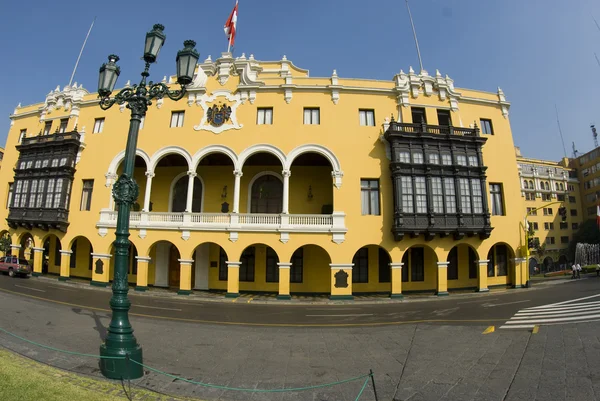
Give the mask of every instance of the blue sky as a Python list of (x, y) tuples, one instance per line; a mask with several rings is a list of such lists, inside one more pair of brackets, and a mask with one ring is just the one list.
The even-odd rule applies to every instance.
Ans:
[[(600, 55), (600, 34), (591, 16), (600, 21), (600, 2), (596, 0), (411, 0), (410, 4), (417, 30), (425, 69), (432, 73), (437, 69), (453, 78), (456, 86), (491, 91), (501, 87), (512, 104), (510, 118), (515, 142), (525, 156), (557, 160), (564, 155), (555, 117), (555, 103), (558, 107), (567, 153), (571, 157), (572, 141), (580, 152), (592, 150), (593, 141), (589, 125), (595, 123), (600, 126), (600, 70), (593, 53)], [(4, 80), (0, 97), (0, 144), (5, 143), (10, 121), (8, 117), (20, 101), (24, 105), (42, 101), (50, 90), (67, 84), (80, 49), (93, 18), (97, 18), (74, 79), (90, 91), (96, 91), (98, 68), (110, 53), (119, 54), (122, 71), (119, 84), (138, 79), (144, 65), (140, 60), (145, 32), (157, 21), (166, 26), (167, 41), (157, 64), (152, 67), (151, 78), (158, 80), (175, 72), (175, 55), (185, 39), (195, 39), (203, 61), (210, 54), (214, 59), (227, 48), (223, 25), (235, 1), (180, 1), (173, 3), (161, 1), (31, 1), (4, 1), (1, 6), (0, 47), (3, 55), (0, 72)], [(235, 55), (253, 53), (258, 60), (278, 60), (284, 54), (298, 66), (309, 69), (312, 76), (330, 76), (334, 68), (341, 77), (389, 79), (398, 71), (418, 64), (404, 0), (305, 0), (301, 2), (266, 0), (240, 0)]]

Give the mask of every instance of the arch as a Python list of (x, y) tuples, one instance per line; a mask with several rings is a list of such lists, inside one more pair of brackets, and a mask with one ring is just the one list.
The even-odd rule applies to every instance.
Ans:
[[(223, 246), (215, 242), (207, 241), (197, 245), (189, 255), (188, 259), (194, 261), (192, 268), (192, 288), (199, 290), (207, 290), (211, 289), (226, 290), (228, 278), (228, 267), (226, 262), (230, 260), (226, 251)], [(217, 266), (213, 266), (216, 260)]]
[(331, 257), (325, 248), (315, 244), (309, 243), (296, 248), (289, 259), (290, 267), (290, 293), (330, 293), (331, 289), (331, 269), (330, 265), (332, 261)]
[(546, 256), (548, 257), (545, 257), (542, 263), (543, 263), (543, 267), (546, 272), (553, 271), (554, 271), (554, 261), (552, 257), (550, 256)]
[(313, 144), (305, 144), (297, 147), (290, 151), (286, 158), (287, 160), (286, 164), (284, 164), (284, 169), (286, 170), (290, 169), (293, 162), (295, 158), (302, 154), (307, 153), (316, 153), (320, 155), (325, 157), (330, 163), (333, 171), (337, 172), (341, 172), (341, 167), (339, 161), (333, 152), (327, 148), (321, 145)]
[[(183, 172), (175, 176), (170, 186), (168, 205), (168, 212), (172, 212), (172, 208), (173, 198), (175, 186), (179, 180), (185, 176), (188, 176), (187, 172)], [(200, 212), (203, 212), (204, 208), (204, 202), (205, 188), (204, 182), (201, 176), (198, 175), (194, 178), (199, 180), (202, 188), (201, 197), (200, 199), (201, 203)], [(194, 193), (195, 191), (195, 187), (196, 183), (194, 183)], [(186, 189), (188, 184), (186, 180)]]
[(42, 269), (42, 273), (54, 273), (58, 274), (60, 272), (60, 268), (61, 256), (59, 251), (62, 249), (61, 239), (56, 235), (52, 233), (48, 233), (43, 239), (41, 243), (44, 249), (43, 254)]
[(180, 266), (181, 252), (174, 243), (166, 240), (160, 240), (153, 243), (148, 249), (147, 255), (151, 258), (148, 269), (148, 284), (160, 287), (175, 287), (179, 288), (180, 282)]
[(21, 247), (18, 251), (18, 258), (24, 258), (28, 260), (32, 260), (33, 254), (32, 248), (35, 247), (35, 242), (32, 234), (28, 232), (24, 232), (19, 236), (18, 243)]
[(529, 183), (529, 188), (531, 189), (535, 189), (535, 188), (534, 184), (532, 180), (530, 180)]
[(154, 173), (157, 165), (160, 160), (164, 157), (171, 154), (176, 154), (182, 156), (186, 161), (188, 165), (188, 171), (193, 171), (192, 167), (192, 158), (190, 154), (184, 148), (177, 146), (167, 146), (157, 151), (152, 155), (148, 169), (149, 172)]
[(35, 241), (33, 235), (29, 232), (25, 231), (19, 235), (17, 243), (21, 245), (23, 250), (24, 246), (24, 241), (30, 239), (30, 244), (29, 242), (30, 247), (34, 247), (36, 246)]
[(449, 288), (454, 288), (462, 286), (456, 283), (464, 283), (466, 280), (477, 279), (478, 275), (478, 264), (479, 256), (477, 250), (472, 246), (465, 243), (454, 245), (447, 256), (446, 261), (449, 263), (447, 269), (447, 278)]
[[(270, 171), (264, 171), (257, 173), (250, 181), (250, 182), (248, 186), (248, 190), (247, 211), (252, 214), (251, 210), (252, 202), (252, 190), (253, 186), (257, 180), (265, 176), (273, 176), (277, 178), (278, 178), (282, 185), (282, 190), (283, 192), (283, 178), (280, 174)], [(283, 193), (282, 192), (282, 197), (283, 197)]]
[(565, 270), (568, 269), (568, 259), (566, 255), (565, 254), (561, 254), (558, 259), (558, 263), (561, 269)]
[[(92, 243), (88, 238), (82, 235), (78, 235), (71, 240), (68, 244), (68, 248), (65, 248), (72, 251), (69, 261), (70, 261), (71, 275), (82, 277), (87, 277), (91, 278), (92, 275), (93, 261), (92, 253), (94, 252)], [(86, 245), (88, 245), (89, 251), (85, 254)]]
[(234, 168), (238, 169), (238, 158), (234, 151), (227, 146), (219, 145), (209, 145), (196, 152), (192, 158), (192, 162), (191, 163), (193, 171), (196, 171), (200, 162), (201, 162), (203, 158), (211, 154), (215, 153), (219, 153), (224, 154), (230, 158), (233, 164)]
[[(430, 246), (423, 244), (417, 244), (406, 249), (402, 257), (403, 268), (402, 269), (402, 281), (407, 283), (407, 290), (431, 290), (435, 291), (437, 280), (437, 268), (438, 257), (435, 251)], [(418, 251), (415, 249), (423, 249), (422, 254)]]
[[(108, 169), (108, 174), (112, 174), (112, 175), (116, 174), (118, 166), (120, 165), (123, 160), (125, 156), (125, 149), (116, 155), (111, 162)], [(148, 170), (150, 163), (150, 158), (147, 153), (142, 150), (138, 148), (136, 151), (136, 156), (140, 156), (144, 161)]]
[(236, 170), (242, 170), (244, 164), (247, 159), (254, 154), (263, 152), (271, 154), (278, 158), (281, 163), (283, 169), (286, 165), (286, 157), (284, 153), (278, 148), (272, 145), (266, 144), (258, 144), (249, 147), (244, 150), (240, 153), (236, 167)]
[(523, 183), (524, 189), (528, 189), (528, 182), (527, 180), (523, 180)]
[(545, 188), (546, 190), (550, 190), (550, 187), (548, 182), (545, 182)]
[[(488, 265), (488, 278), (497, 277), (505, 277), (510, 278), (511, 271), (514, 267), (514, 263), (515, 253), (512, 247), (508, 244), (504, 242), (497, 242), (489, 250), (487, 255)], [(502, 246), (505, 247), (506, 254), (498, 253), (498, 247)]]
[[(253, 243), (244, 248), (238, 260), (241, 262), (239, 269), (240, 290), (247, 290), (264, 289), (274, 291), (278, 290), (279, 276), (279, 268), (280, 258), (276, 251), (271, 247), (264, 243)], [(260, 248), (264, 247), (264, 256)]]
[[(386, 290), (390, 291), (391, 281), (391, 257), (388, 251), (384, 248), (375, 244), (370, 244), (360, 247), (354, 254), (352, 260), (353, 265), (352, 282), (358, 285), (357, 290)], [(371, 251), (377, 248), (377, 264), (372, 263), (375, 258)], [(389, 285), (385, 284), (382, 289), (379, 285), (381, 283), (389, 283)], [(368, 287), (364, 284), (370, 284)]]

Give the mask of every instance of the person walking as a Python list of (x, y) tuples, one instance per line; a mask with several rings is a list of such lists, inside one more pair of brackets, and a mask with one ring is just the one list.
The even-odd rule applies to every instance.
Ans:
[(582, 269), (579, 263), (578, 262), (576, 266), (577, 272), (577, 279), (580, 279), (581, 278), (580, 275)]
[(577, 267), (576, 263), (573, 263), (572, 268), (572, 275), (571, 279), (575, 279), (576, 277)]

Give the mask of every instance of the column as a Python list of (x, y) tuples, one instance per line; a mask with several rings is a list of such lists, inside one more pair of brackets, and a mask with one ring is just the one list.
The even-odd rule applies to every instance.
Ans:
[(192, 292), (191, 287), (192, 289), (192, 266), (194, 262), (193, 260), (179, 259), (178, 260), (180, 263), (180, 288), (178, 292), (179, 295), (190, 295)]
[(60, 250), (61, 257), (60, 274), (59, 278), (57, 278), (61, 281), (66, 281), (69, 279), (70, 275), (70, 259), (72, 252), (71, 250)]
[(514, 273), (513, 288), (522, 288), (526, 285), (527, 279), (527, 273), (528, 269), (527, 262), (527, 258), (513, 258), (514, 264)]
[(234, 184), (234, 195), (233, 208), (232, 213), (239, 213), (240, 188), (241, 182), (241, 177), (243, 176), (243, 172), (240, 170), (234, 170), (233, 174), (234, 174), (235, 179)]
[(279, 270), (279, 294), (277, 295), (277, 299), (282, 300), (287, 300), (291, 299), (290, 290), (290, 270), (292, 263), (277, 263)]
[(11, 244), (10, 246), (11, 250), (10, 255), (19, 257), (21, 246), (22, 245), (15, 244)]
[(186, 204), (186, 210), (184, 210), (188, 213), (191, 213), (192, 211), (193, 192), (194, 186), (194, 179), (197, 175), (197, 173), (192, 171), (188, 171), (187, 174), (189, 178), (188, 183), (187, 199)]
[(92, 279), (90, 285), (101, 287), (107, 287), (109, 284), (109, 274), (110, 266), (111, 254), (106, 254), (92, 253)]
[(44, 253), (44, 248), (39, 248), (33, 247), (32, 249), (34, 253), (34, 259), (32, 276), (41, 276), (42, 274), (43, 258), (44, 258), (43, 251)]
[(450, 262), (437, 262), (438, 271), (437, 278), (437, 287), (436, 296), (445, 296), (449, 295), (447, 288), (447, 268)]
[(330, 300), (353, 300), (352, 289), (352, 273), (353, 263), (347, 264), (336, 264), (330, 263), (331, 273), (331, 289)]
[(148, 273), (149, 263), (152, 259), (150, 257), (146, 257), (136, 256), (137, 264), (137, 280), (136, 284), (135, 291), (143, 292), (148, 289)]
[(478, 264), (478, 291), (481, 292), (485, 292), (489, 291), (488, 287), (487, 278), (487, 269), (489, 260), (479, 260), (475, 262)]
[(291, 175), (291, 171), (289, 170), (284, 170), (282, 171), (283, 181), (283, 191), (282, 212), (284, 214), (288, 214), (289, 212), (289, 178)]
[(226, 297), (229, 298), (235, 298), (239, 297), (239, 269), (242, 262), (236, 262), (226, 261), (228, 272), (227, 292)]
[(145, 212), (149, 212), (151, 192), (152, 183), (152, 179), (156, 175), (152, 172), (147, 171), (145, 174), (147, 178), (144, 201), (143, 211)]
[(391, 269), (391, 299), (403, 299), (402, 290), (402, 271), (403, 263), (395, 263), (393, 262), (389, 264)]

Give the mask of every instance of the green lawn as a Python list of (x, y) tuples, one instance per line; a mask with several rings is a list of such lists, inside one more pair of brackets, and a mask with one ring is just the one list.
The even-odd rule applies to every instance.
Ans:
[[(120, 382), (97, 380), (61, 370), (41, 363), (36, 362), (4, 349), (0, 348), (0, 400), (39, 401), (71, 401), (75, 400), (98, 401), (118, 401), (127, 400)], [(132, 400), (171, 400), (175, 398), (132, 387)]]

